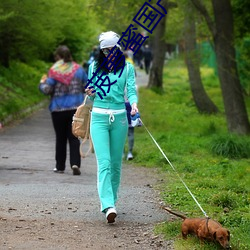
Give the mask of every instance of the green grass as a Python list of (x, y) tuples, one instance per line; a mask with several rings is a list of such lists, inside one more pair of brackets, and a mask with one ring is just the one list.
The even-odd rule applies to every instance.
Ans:
[[(164, 68), (164, 92), (160, 94), (145, 88), (139, 89), (140, 101), (139, 106), (142, 120), (173, 165), (174, 171), (160, 152), (148, 134), (144, 127), (136, 128), (135, 132), (134, 165), (145, 166), (159, 169), (163, 182), (155, 187), (160, 191), (162, 200), (173, 209), (181, 211), (190, 217), (201, 217), (203, 214), (185, 188), (180, 179), (184, 181), (208, 215), (221, 223), (230, 230), (232, 250), (243, 250), (250, 249), (250, 215), (249, 210), (250, 198), (249, 194), (250, 184), (250, 165), (249, 152), (250, 138), (228, 134), (219, 82), (212, 69), (208, 68), (201, 68), (201, 72), (204, 86), (210, 97), (220, 110), (218, 115), (201, 115), (195, 107), (189, 86), (186, 68), (181, 60), (173, 60)], [(12, 62), (10, 69), (0, 68), (0, 123), (10, 115), (18, 115), (22, 110), (35, 105), (45, 98), (38, 90), (38, 84), (41, 77), (48, 69), (48, 65), (41, 62), (33, 62), (31, 66), (16, 62)], [(166, 239), (174, 239), (175, 249), (182, 250), (196, 249), (213, 250), (218, 248), (214, 243), (208, 243), (201, 247), (199, 241), (193, 237), (184, 242), (179, 236), (181, 220), (177, 219), (175, 221), (158, 224), (155, 229), (156, 233), (163, 234)], [(246, 105), (250, 114), (250, 98), (246, 98)]]
[[(197, 110), (192, 99), (192, 95), (189, 87), (187, 71), (182, 61), (175, 60), (168, 63), (164, 70), (164, 93), (160, 94), (145, 88), (139, 90), (140, 101), (139, 106), (142, 120), (172, 164), (175, 170), (170, 166), (150, 137), (144, 127), (136, 128), (135, 132), (134, 165), (158, 168), (163, 180), (163, 184), (159, 184), (156, 188), (160, 190), (162, 201), (173, 209), (184, 213), (190, 217), (202, 217), (203, 214), (182, 183), (180, 178), (184, 181), (208, 215), (213, 219), (218, 221), (231, 231), (231, 241), (232, 249), (242, 250), (250, 249), (250, 216), (249, 209), (250, 199), (249, 195), (250, 181), (250, 145), (250, 137), (244, 136), (231, 135), (227, 131), (226, 121), (219, 82), (211, 68), (201, 68), (203, 83), (208, 94), (214, 103), (218, 106), (220, 113), (216, 115), (201, 115)], [(181, 220), (177, 219), (173, 222), (162, 223), (155, 227), (156, 232), (162, 234), (168, 239), (175, 239), (175, 248), (179, 250), (184, 249), (220, 249), (213, 243), (208, 243), (201, 248), (199, 241), (191, 236), (191, 241), (185, 242), (179, 237)], [(248, 113), (250, 113), (250, 102), (247, 98)]]
[(34, 106), (34, 105), (39, 103), (46, 98), (39, 92), (38, 87), (39, 82), (42, 74), (46, 73), (48, 69), (48, 65), (42, 62), (37, 61), (33, 62), (29, 65), (19, 62), (12, 62), (9, 69), (3, 68), (5, 67), (0, 67), (0, 122), (3, 122), (9, 115), (13, 115), (14, 117), (18, 118), (23, 110)]

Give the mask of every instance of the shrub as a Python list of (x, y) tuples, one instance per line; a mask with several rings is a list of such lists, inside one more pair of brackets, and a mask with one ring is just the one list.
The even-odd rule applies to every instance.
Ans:
[(242, 138), (238, 136), (234, 135), (230, 135), (224, 136), (223, 135), (213, 139), (211, 145), (211, 150), (213, 154), (217, 155), (234, 159), (245, 158), (249, 158), (250, 154), (250, 150), (249, 141), (247, 142), (248, 138)]
[(234, 208), (237, 206), (235, 199), (231, 193), (231, 195), (227, 192), (222, 192), (218, 194), (215, 194), (212, 198), (210, 202), (211, 204), (217, 206), (217, 207), (233, 209)]

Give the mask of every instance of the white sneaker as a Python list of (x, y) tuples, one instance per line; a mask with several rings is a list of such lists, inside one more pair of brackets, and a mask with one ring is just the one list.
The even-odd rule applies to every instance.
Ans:
[(52, 170), (56, 173), (63, 173), (65, 172), (61, 170), (57, 170), (57, 168), (55, 168)]
[(132, 160), (133, 158), (133, 154), (130, 152), (128, 152), (127, 156), (127, 160)]
[(117, 217), (117, 213), (116, 209), (111, 207), (112, 208), (108, 208), (106, 212), (106, 216), (108, 223), (114, 223), (115, 221), (116, 215)]

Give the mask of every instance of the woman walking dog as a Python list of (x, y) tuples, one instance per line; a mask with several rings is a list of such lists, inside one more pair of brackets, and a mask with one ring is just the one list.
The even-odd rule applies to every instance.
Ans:
[[(93, 107), (91, 117), (90, 131), (93, 142), (97, 163), (98, 170), (97, 177), (97, 185), (101, 206), (101, 210), (106, 216), (108, 223), (114, 223), (117, 215), (116, 207), (115, 207), (118, 197), (118, 190), (120, 185), (121, 171), (123, 151), (128, 129), (128, 124), (124, 99), (124, 93), (126, 89), (128, 99), (131, 105), (131, 115), (135, 115), (138, 111), (137, 104), (137, 98), (135, 80), (135, 73), (133, 65), (129, 63), (125, 65), (122, 72), (121, 65), (121, 61), (116, 62), (109, 68), (105, 66), (105, 62), (110, 59), (113, 64), (112, 55), (120, 51), (120, 47), (117, 43), (119, 39), (118, 35), (112, 31), (108, 31), (101, 34), (99, 38), (100, 48), (98, 59), (89, 67), (88, 78), (93, 80), (85, 91), (93, 101)], [(102, 96), (98, 94), (99, 89), (96, 82), (101, 79), (105, 80), (102, 87), (106, 94)], [(108, 86), (108, 81), (115, 84)], [(95, 72), (93, 79), (93, 72)]]

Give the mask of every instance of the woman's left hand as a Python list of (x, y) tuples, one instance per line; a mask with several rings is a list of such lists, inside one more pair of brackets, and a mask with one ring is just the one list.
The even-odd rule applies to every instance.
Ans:
[(137, 106), (136, 102), (135, 104), (134, 102), (131, 106), (131, 114), (132, 116), (135, 115), (138, 111), (139, 113)]
[(93, 93), (93, 88), (86, 88), (85, 91), (88, 96), (90, 96), (94, 97), (95, 95), (95, 93)]

